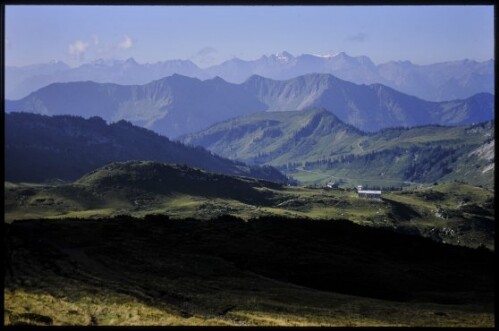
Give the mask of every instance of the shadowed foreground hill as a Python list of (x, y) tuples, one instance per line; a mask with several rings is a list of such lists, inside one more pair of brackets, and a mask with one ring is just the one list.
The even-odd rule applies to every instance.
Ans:
[(7, 225), (5, 299), (6, 324), (149, 325), (315, 325), (350, 326), (493, 326), (493, 253), (483, 249), (477, 250), (440, 244), (419, 237), (397, 234), (390, 231), (359, 226), (346, 221), (316, 221), (275, 217), (263, 217), (245, 222), (237, 218), (225, 216), (207, 221), (193, 220), (171, 220), (164, 216), (150, 216), (143, 219), (117, 217), (112, 219), (82, 220), (78, 219), (22, 221)]
[(25, 113), (5, 114), (5, 176), (8, 181), (40, 182), (51, 179), (74, 180), (95, 169), (113, 161), (146, 160), (183, 164), (212, 172), (238, 176), (244, 176), (265, 179), (285, 184), (289, 180), (276, 169), (269, 167), (249, 166), (241, 162), (232, 161), (213, 154), (203, 148), (188, 147), (178, 142), (174, 142), (149, 130), (135, 126), (125, 121), (121, 121), (109, 125), (98, 116), (88, 119), (72, 116), (47, 116)]

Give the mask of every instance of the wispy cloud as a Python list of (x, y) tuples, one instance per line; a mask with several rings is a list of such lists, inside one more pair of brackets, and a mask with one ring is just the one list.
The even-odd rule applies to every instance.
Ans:
[(215, 56), (218, 52), (215, 48), (208, 46), (201, 49), (189, 58), (191, 60), (198, 63), (198, 65), (205, 66), (213, 65), (216, 60), (216, 56)]
[(88, 42), (85, 42), (80, 40), (76, 40), (68, 46), (68, 51), (70, 55), (75, 56), (81, 62), (84, 58), (85, 53), (90, 45)]
[(365, 33), (361, 32), (354, 35), (352, 35), (346, 38), (346, 41), (355, 42), (364, 42), (368, 37), (369, 36)]
[(118, 48), (123, 49), (128, 49), (132, 47), (134, 43), (132, 39), (128, 35), (124, 35), (124, 39), (118, 44)]
[(125, 34), (121, 40), (117, 40), (114, 42), (109, 42), (105, 40), (101, 40), (97, 34), (94, 34), (83, 40), (80, 39), (76, 40), (68, 45), (68, 52), (73, 58), (80, 62), (85, 61), (85, 55), (94, 56), (117, 57), (121, 51), (129, 50), (130, 48), (134, 47), (135, 43), (133, 39), (129, 35)]
[(206, 56), (217, 52), (217, 50), (215, 48), (211, 47), (205, 47), (201, 49), (195, 54), (198, 56)]

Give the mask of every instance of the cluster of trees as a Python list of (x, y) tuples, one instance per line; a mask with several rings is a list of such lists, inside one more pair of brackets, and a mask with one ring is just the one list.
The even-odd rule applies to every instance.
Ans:
[(434, 146), (436, 147), (422, 148), (412, 153), (418, 156), (412, 159), (412, 162), (408, 164), (404, 172), (404, 179), (414, 181), (421, 181), (423, 178), (427, 183), (438, 179), (453, 171), (453, 166), (457, 161), (459, 156), (462, 155), (462, 149), (459, 147), (452, 147), (444, 148), (440, 146)]
[(312, 134), (319, 124), (321, 122), (322, 116), (321, 114), (317, 114), (304, 126), (293, 135), (293, 139), (297, 141), (301, 140), (301, 139), (309, 136)]
[[(405, 148), (399, 147), (358, 155), (350, 154), (338, 156), (339, 157), (304, 162), (304, 168), (307, 170), (323, 170), (342, 169), (346, 167), (351, 171), (364, 171), (381, 172), (380, 168), (389, 168), (392, 174), (404, 180), (411, 181), (432, 182), (452, 172), (458, 159), (469, 149), (466, 145), (445, 146), (430, 144), (421, 144), (412, 146)], [(291, 170), (302, 165), (299, 163), (289, 163), (281, 168), (284, 170)], [(396, 167), (390, 168), (394, 163), (398, 163)]]
[(400, 156), (406, 153), (410, 153), (413, 152), (409, 149), (407, 149), (396, 147), (396, 148), (373, 152), (366, 153), (361, 155), (349, 154), (343, 155), (333, 158), (324, 159), (316, 161), (307, 161), (304, 166), (306, 170), (321, 169), (334, 169), (341, 165), (345, 164), (349, 164), (364, 165), (370, 163), (375, 160), (388, 160), (394, 157)]

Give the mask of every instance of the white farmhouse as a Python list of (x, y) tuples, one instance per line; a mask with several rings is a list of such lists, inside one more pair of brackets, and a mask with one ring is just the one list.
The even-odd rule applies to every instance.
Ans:
[(359, 190), (357, 191), (359, 199), (360, 198), (364, 198), (376, 200), (381, 201), (381, 190)]

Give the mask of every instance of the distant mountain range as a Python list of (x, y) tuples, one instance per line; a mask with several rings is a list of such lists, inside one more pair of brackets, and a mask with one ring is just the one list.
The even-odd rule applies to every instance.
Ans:
[(108, 125), (99, 116), (88, 119), (72, 116), (56, 116), (52, 117), (35, 114), (21, 113), (5, 114), (5, 180), (17, 182), (41, 182), (55, 179), (74, 180), (95, 169), (113, 161), (148, 160), (180, 164), (202, 169), (212, 172), (235, 176), (243, 176), (269, 180), (281, 183), (287, 183), (288, 179), (273, 167), (249, 166), (241, 162), (233, 161), (217, 156), (202, 148), (188, 147), (178, 142), (174, 142), (151, 131), (133, 125), (125, 121), (121, 121)]
[(360, 84), (367, 84), (380, 83), (410, 95), (413, 95), (426, 100), (437, 101), (444, 101), (469, 97), (477, 93), (483, 92), (494, 93), (494, 61), (477, 62), (469, 60), (445, 62), (427, 65), (417, 65), (407, 61), (392, 61), (377, 65), (375, 65), (368, 56), (360, 56), (352, 57), (343, 52), (336, 54), (316, 55), (304, 54), (296, 57), (285, 51), (274, 55), (266, 56), (254, 61), (244, 61), (236, 58), (206, 69), (209, 74), (219, 76), (231, 82), (237, 83), (242, 82), (254, 74), (269, 78), (282, 80), (289, 79), (309, 73), (322, 73), (331, 74), (341, 79)]
[(218, 76), (229, 82), (242, 83), (254, 74), (272, 79), (285, 80), (311, 73), (333, 74), (339, 78), (359, 84), (367, 84), (380, 83), (400, 91), (426, 100), (437, 101), (445, 101), (455, 99), (464, 99), (481, 92), (494, 93), (494, 60), (479, 62), (471, 60), (454, 61), (423, 65), (414, 64), (408, 61), (393, 61), (376, 65), (366, 56), (350, 56), (344, 53), (320, 55), (305, 54), (295, 57), (286, 51), (268, 56), (263, 56), (256, 60), (247, 61), (235, 58), (214, 66), (203, 69), (188, 60), (171, 60), (154, 63), (139, 64), (132, 58), (125, 60), (98, 60), (72, 68), (61, 62), (57, 62), (21, 67), (5, 67), (6, 82), (5, 89), (6, 99), (19, 99), (49, 84), (59, 82), (88, 81), (133, 85), (143, 84), (176, 74), (203, 79), (213, 78)]
[(98, 60), (72, 68), (62, 62), (52, 62), (45, 64), (25, 66), (23, 67), (6, 67), (5, 72), (5, 94), (7, 99), (17, 99), (22, 98), (39, 89), (53, 83), (65, 82), (88, 81), (129, 85), (145, 84), (155, 80), (176, 74), (180, 74), (191, 77), (196, 77), (204, 79), (210, 78), (206, 73), (189, 60), (173, 60), (160, 62), (152, 64), (139, 64), (132, 58), (123, 61), (119, 60)]
[(173, 138), (205, 129), (218, 122), (241, 116), (259, 112), (301, 110), (317, 107), (328, 109), (342, 121), (365, 131), (376, 131), (384, 128), (402, 126), (416, 126), (428, 124), (453, 125), (469, 124), (494, 119), (494, 96), (487, 93), (480, 93), (467, 99), (442, 102), (429, 102), (402, 93), (380, 84), (360, 85), (345, 81), (328, 74), (309, 74), (284, 81), (278, 81), (254, 75), (241, 84), (229, 83), (218, 77), (204, 81), (179, 75), (174, 75), (143, 85), (130, 86), (89, 82), (56, 83), (43, 88), (20, 100), (14, 101), (6, 101), (7, 112), (17, 111), (30, 112), (52, 115), (70, 114), (85, 117), (100, 116), (107, 121), (117, 121), (123, 119)]
[(388, 186), (392, 183), (405, 181), (430, 183), (439, 180), (460, 180), (479, 185), (492, 186), (494, 175), (494, 126), (492, 121), (474, 125), (454, 127), (432, 126), (415, 127), (410, 129), (398, 128), (387, 129), (374, 133), (364, 133), (352, 126), (344, 123), (328, 111), (321, 109), (313, 109), (305, 111), (259, 113), (219, 123), (201, 132), (182, 137), (180, 141), (197, 146), (202, 146), (224, 157), (241, 160), (253, 164), (265, 164), (275, 166), (305, 183), (324, 180), (328, 178), (335, 181), (353, 178), (382, 183)]

